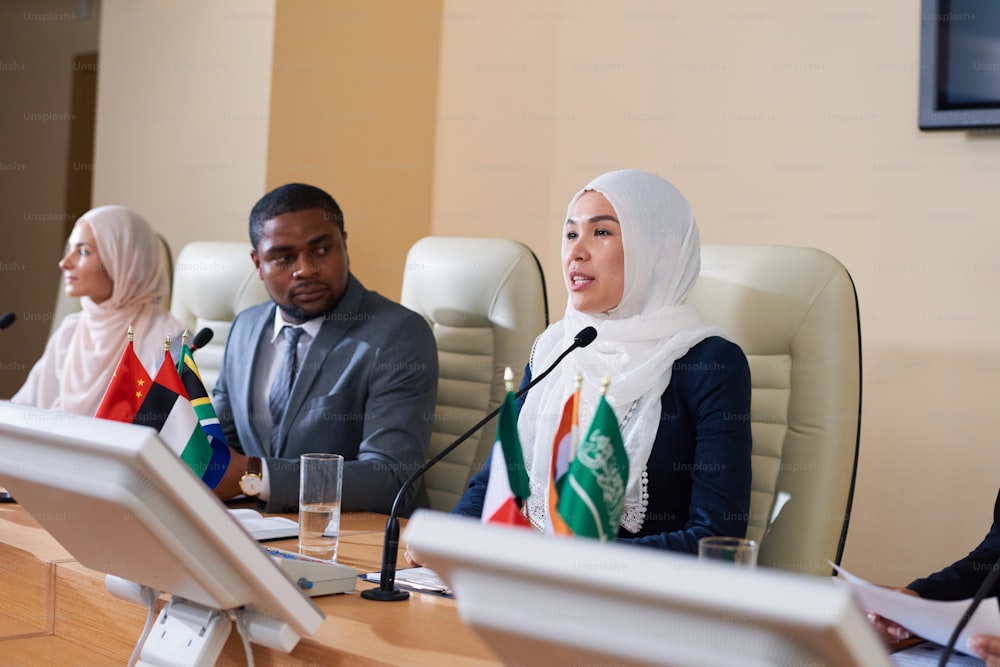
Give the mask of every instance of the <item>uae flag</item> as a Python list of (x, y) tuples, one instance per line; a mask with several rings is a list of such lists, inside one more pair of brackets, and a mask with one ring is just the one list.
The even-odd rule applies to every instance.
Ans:
[(516, 409), (513, 391), (508, 391), (498, 417), (497, 438), (492, 451), (489, 475), (481, 519), (483, 523), (503, 524), (530, 527), (530, 523), (520, 511), (530, 492), (530, 485), (523, 461), (522, 453), (516, 427)]
[(186, 393), (168, 348), (165, 357), (148, 393), (132, 422), (151, 427), (158, 431), (161, 439), (173, 451), (192, 469), (199, 478), (203, 478), (212, 458), (212, 449)]
[(124, 422), (132, 422), (152, 384), (152, 379), (135, 354), (133, 340), (133, 331), (130, 325), (128, 332), (128, 341), (106, 390), (95, 416), (101, 418)]
[(191, 350), (187, 344), (186, 333), (177, 369), (182, 385), (211, 448), (211, 458), (202, 476), (204, 483), (213, 489), (217, 487), (229, 466), (230, 451), (217, 416), (202, 380)]
[(558, 513), (573, 535), (592, 537), (602, 540), (613, 540), (617, 537), (619, 521), (623, 510), (625, 493), (628, 480), (628, 461), (616, 416), (603, 394), (599, 401), (592, 423), (569, 466), (565, 481), (561, 486), (558, 502)]
[(570, 461), (573, 457), (578, 435), (578, 411), (580, 391), (580, 379), (578, 378), (575, 391), (566, 401), (554, 440), (550, 464), (545, 531), (548, 534), (569, 535), (573, 533), (558, 513), (560, 490), (565, 483)]

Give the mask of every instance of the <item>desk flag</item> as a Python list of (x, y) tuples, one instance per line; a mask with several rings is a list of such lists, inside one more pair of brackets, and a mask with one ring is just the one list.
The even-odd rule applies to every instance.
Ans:
[(129, 324), (126, 345), (96, 413), (95, 417), (124, 422), (132, 422), (136, 414), (152, 384), (152, 379), (135, 354), (134, 349), (134, 328)]
[(564, 406), (560, 422), (555, 435), (551, 457), (545, 528), (546, 534), (571, 535), (572, 531), (559, 514), (558, 507), (560, 490), (565, 483), (570, 461), (574, 456), (579, 436), (579, 400), (582, 381), (582, 376), (578, 373), (576, 377), (574, 393), (568, 398)]
[(212, 449), (189, 400), (170, 353), (170, 342), (168, 337), (163, 361), (150, 390), (132, 422), (157, 429), (163, 442), (183, 460), (200, 478), (204, 478), (212, 457)]
[(483, 523), (494, 523), (521, 526), (530, 528), (531, 524), (521, 512), (522, 505), (530, 493), (530, 485), (523, 461), (523, 457), (516, 426), (517, 413), (513, 389), (513, 374), (510, 368), (506, 368), (505, 375), (507, 393), (498, 416), (497, 437), (491, 455), (490, 470), (481, 518)]
[(211, 458), (202, 478), (206, 485), (214, 489), (221, 481), (229, 465), (230, 451), (217, 416), (201, 377), (193, 356), (193, 352), (188, 345), (186, 329), (182, 341), (182, 349), (177, 369), (181, 382), (211, 447)]
[(569, 466), (565, 481), (561, 486), (558, 502), (558, 513), (574, 535), (595, 537), (601, 540), (613, 540), (617, 537), (619, 521), (623, 510), (625, 492), (628, 480), (628, 460), (616, 417), (605, 396), (609, 378), (605, 378), (603, 391), (590, 426)]

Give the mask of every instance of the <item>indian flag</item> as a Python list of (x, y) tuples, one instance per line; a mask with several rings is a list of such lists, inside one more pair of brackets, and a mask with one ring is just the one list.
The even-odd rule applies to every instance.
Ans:
[(554, 440), (550, 464), (545, 531), (548, 534), (569, 535), (573, 533), (558, 513), (559, 496), (561, 487), (565, 483), (570, 461), (573, 456), (578, 436), (578, 416), (581, 379), (578, 375), (575, 391), (566, 401)]
[(167, 347), (165, 357), (148, 393), (132, 423), (153, 427), (158, 431), (162, 440), (173, 451), (192, 469), (199, 478), (203, 478), (212, 458), (212, 449), (189, 400)]
[(628, 480), (628, 461), (616, 416), (602, 393), (591, 425), (579, 446), (575, 456), (571, 462), (558, 498), (558, 513), (573, 535), (593, 537), (603, 540), (614, 540), (618, 532), (618, 524), (623, 510), (625, 493)]
[(520, 511), (530, 492), (530, 485), (523, 461), (522, 452), (516, 428), (516, 410), (514, 394), (509, 388), (498, 417), (497, 438), (491, 454), (490, 470), (481, 519), (485, 523), (495, 523), (531, 527), (530, 523)]

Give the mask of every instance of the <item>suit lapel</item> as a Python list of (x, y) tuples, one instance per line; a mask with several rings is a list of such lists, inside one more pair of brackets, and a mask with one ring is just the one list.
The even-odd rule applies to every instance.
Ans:
[(326, 360), (338, 342), (348, 331), (352, 318), (344, 315), (360, 312), (365, 289), (350, 275), (345, 293), (334, 309), (325, 319), (316, 337), (312, 342), (304, 359), (300, 360), (298, 373), (294, 381), (289, 399), (288, 408), (282, 418), (276, 449), (275, 456), (282, 457), (287, 449), (287, 426), (295, 422), (313, 396), (312, 389), (326, 364)]
[[(243, 349), (252, 348), (254, 351), (250, 362), (243, 369), (242, 377), (244, 381), (240, 389), (244, 402), (247, 407), (247, 417), (251, 426), (250, 430), (255, 440), (256, 448), (259, 453), (265, 456), (270, 455), (270, 433), (266, 431), (265, 426), (267, 420), (260, 419), (255, 413), (256, 408), (253, 393), (256, 386), (257, 374), (263, 370), (258, 362), (262, 347), (267, 344), (266, 334), (273, 330), (273, 325), (276, 306), (272, 303), (270, 308), (263, 309), (263, 316), (258, 318), (248, 332), (249, 339)], [(265, 396), (269, 389), (265, 388)]]

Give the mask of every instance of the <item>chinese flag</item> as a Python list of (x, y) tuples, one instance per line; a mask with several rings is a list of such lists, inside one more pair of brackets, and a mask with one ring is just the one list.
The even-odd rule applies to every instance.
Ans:
[(133, 342), (130, 337), (108, 386), (95, 416), (101, 418), (131, 423), (152, 384), (152, 379), (134, 353)]

